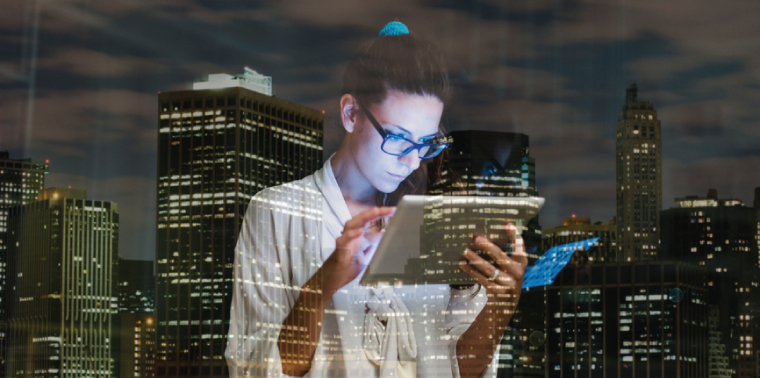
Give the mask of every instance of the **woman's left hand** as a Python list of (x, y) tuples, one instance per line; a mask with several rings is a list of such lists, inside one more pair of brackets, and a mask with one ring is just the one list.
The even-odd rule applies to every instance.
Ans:
[(512, 246), (513, 253), (510, 257), (499, 247), (482, 236), (476, 236), (475, 244), (489, 255), (495, 263), (495, 266), (468, 248), (465, 249), (464, 255), (470, 263), (460, 261), (460, 267), (487, 289), (488, 303), (504, 305), (513, 308), (517, 305), (522, 288), (523, 280), (528, 261), (522, 237), (518, 234), (516, 226), (509, 222), (506, 226), (506, 231)]

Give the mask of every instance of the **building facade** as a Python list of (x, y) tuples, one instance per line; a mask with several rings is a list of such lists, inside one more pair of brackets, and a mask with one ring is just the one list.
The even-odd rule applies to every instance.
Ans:
[(634, 261), (656, 259), (659, 246), (659, 213), (662, 207), (662, 149), (660, 131), (660, 122), (653, 104), (648, 102), (637, 101), (637, 88), (635, 83), (627, 89), (626, 103), (622, 107), (616, 127), (616, 209), (618, 261)]
[[(233, 273), (234, 250), (245, 212), (251, 197), (261, 189), (302, 178), (321, 168), (323, 161), (323, 112), (312, 109), (258, 92), (240, 84), (248, 79), (244, 76), (220, 80), (211, 76), (206, 89), (160, 93), (158, 97), (159, 113), (157, 241), (157, 284), (156, 293), (157, 349), (156, 374), (160, 377), (227, 377), (228, 373), (223, 354), (227, 344)], [(260, 89), (260, 79), (251, 88)]]
[[(425, 216), (436, 221), (427, 223), (423, 232), (425, 239), (421, 253), (428, 260), (439, 261), (438, 253), (457, 250), (460, 254), (463, 247), (471, 242), (470, 236), (475, 229), (479, 229), (497, 243), (505, 245), (504, 231), (505, 219), (513, 219), (524, 240), (529, 260), (533, 264), (541, 255), (541, 228), (537, 208), (520, 197), (537, 197), (535, 159), (530, 156), (529, 136), (519, 133), (468, 130), (450, 132), (452, 143), (444, 157), (440, 175), (429, 168), (432, 186), (429, 191), (433, 194), (450, 195), (492, 197), (496, 200), (512, 202), (512, 214), (487, 213), (458, 216), (453, 213), (465, 207), (445, 201), (433, 201), (425, 210)], [(543, 339), (545, 332), (544, 315), (545, 297), (543, 290), (535, 290), (523, 295), (508, 328), (499, 344), (499, 375), (505, 377), (544, 377), (544, 344), (534, 339)], [(430, 268), (430, 261), (418, 264), (418, 272)]]
[(5, 292), (7, 284), (6, 269), (8, 248), (7, 237), (9, 209), (14, 206), (27, 204), (36, 200), (38, 192), (44, 188), (45, 175), (49, 172), (49, 164), (33, 162), (29, 159), (16, 160), (10, 158), (10, 154), (6, 151), (0, 151), (0, 372), (4, 371), (6, 345), (5, 344), (6, 331), (5, 324), (6, 311)]
[(617, 228), (615, 221), (611, 221), (606, 226), (603, 222), (590, 223), (590, 218), (580, 217), (575, 217), (574, 215), (570, 218), (565, 218), (563, 222), (563, 226), (549, 229), (543, 231), (542, 250), (546, 251), (550, 248), (556, 246), (584, 240), (596, 237), (601, 238), (587, 251), (577, 251), (570, 260), (570, 264), (580, 264), (598, 262), (616, 262), (617, 255), (616, 244), (616, 238)]
[(664, 262), (603, 263), (583, 266), (569, 265), (562, 270), (548, 292), (546, 320), (548, 329), (547, 341), (547, 377), (632, 377), (708, 377), (711, 365), (709, 316), (712, 298), (709, 283), (715, 279), (707, 268), (682, 263), (662, 261)]
[(8, 274), (14, 278), (5, 298), (11, 304), (8, 316), (9, 344), (6, 377), (118, 377), (118, 272), (119, 213), (114, 202), (88, 200), (84, 190), (56, 188), (42, 190), (36, 202), (11, 208), (9, 215), (9, 255)]
[(760, 325), (756, 317), (760, 304), (760, 272), (758, 268), (758, 250), (757, 245), (758, 225), (756, 209), (744, 206), (739, 199), (719, 199), (717, 190), (709, 190), (706, 197), (690, 196), (676, 199), (676, 206), (661, 212), (661, 252), (664, 258), (673, 259), (707, 267), (716, 273), (715, 290), (720, 291), (719, 304), (721, 309), (718, 330), (729, 354), (729, 368), (733, 377), (754, 377), (758, 374), (756, 353), (760, 350), (753, 340), (760, 335)]
[(535, 177), (535, 159), (530, 156), (529, 136), (519, 133), (467, 130), (450, 132), (452, 143), (446, 155), (445, 163), (439, 180), (434, 181), (429, 191), (433, 194), (491, 196), (538, 196)]
[(119, 369), (121, 378), (155, 378), (156, 341), (156, 326), (153, 314), (145, 313), (138, 313), (122, 312), (120, 315), (121, 326), (120, 343), (120, 352), (121, 356)]

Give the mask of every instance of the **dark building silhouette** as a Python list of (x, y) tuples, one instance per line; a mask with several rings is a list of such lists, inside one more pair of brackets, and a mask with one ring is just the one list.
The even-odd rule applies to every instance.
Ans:
[(660, 136), (660, 123), (653, 103), (639, 101), (637, 97), (637, 87), (634, 83), (626, 90), (626, 102), (622, 107), (616, 126), (616, 200), (617, 244), (619, 261), (636, 261), (656, 258), (659, 245), (659, 213), (662, 207), (662, 148)]
[(10, 208), (8, 224), (9, 256), (8, 273), (13, 279), (6, 296), (11, 305), (8, 315), (8, 340), (7, 377), (56, 377), (65, 376), (116, 377), (118, 373), (118, 258), (119, 216), (115, 202), (87, 200), (85, 191), (78, 189), (48, 188), (39, 193), (38, 201)]
[(5, 294), (7, 283), (6, 271), (8, 247), (7, 237), (9, 209), (14, 206), (27, 204), (36, 201), (38, 192), (44, 188), (45, 175), (50, 171), (47, 163), (40, 163), (34, 162), (29, 159), (11, 159), (8, 151), (0, 151), (0, 372), (4, 371), (6, 352), (5, 338), (6, 334), (5, 322), (8, 309), (5, 300)]
[(672, 261), (660, 262), (604, 263), (583, 266), (570, 264), (561, 272), (547, 293), (547, 377), (708, 377), (710, 366), (710, 325), (708, 321), (710, 310), (717, 307), (710, 304), (711, 296), (709, 283), (715, 280), (714, 273), (704, 267)]
[[(536, 184), (535, 159), (530, 156), (529, 137), (521, 133), (468, 130), (451, 132), (452, 143), (445, 157), (440, 179), (432, 181), (431, 194), (493, 197), (500, 200), (510, 200), (517, 211), (511, 214), (483, 213), (457, 217), (450, 213), (465, 207), (441, 201), (425, 209), (425, 216), (439, 221), (427, 223), (423, 231), (424, 241), (420, 246), (428, 250), (420, 252), (429, 255), (448, 250), (461, 252), (465, 245), (471, 245), (471, 236), (473, 229), (486, 230), (485, 235), (497, 243), (506, 246), (504, 227), (506, 219), (525, 219), (516, 223), (524, 240), (530, 263), (535, 262), (541, 256), (541, 227), (539, 223), (538, 208), (532, 208), (521, 201), (520, 197), (539, 196)], [(499, 376), (504, 377), (544, 377), (544, 344), (534, 340), (543, 338), (545, 327), (543, 320), (545, 302), (544, 291), (537, 289), (523, 295), (499, 347)], [(418, 271), (442, 269), (435, 263), (440, 259), (432, 256), (417, 267)]]
[(263, 188), (302, 178), (321, 168), (323, 161), (323, 112), (271, 96), (271, 79), (246, 68), (244, 76), (210, 75), (207, 82), (196, 83), (193, 90), (162, 93), (158, 95), (157, 280), (156, 294), (157, 350), (156, 374), (160, 377), (228, 377), (224, 352), (227, 344), (235, 246), (246, 209), (252, 196)]
[(153, 314), (155, 310), (155, 276), (153, 272), (154, 262), (149, 260), (134, 260), (119, 258), (120, 271), (119, 284), (120, 312), (135, 313), (148, 313)]
[(121, 326), (119, 331), (120, 349), (120, 377), (150, 378), (155, 377), (156, 341), (155, 306), (155, 276), (153, 272), (154, 261), (134, 260), (119, 258), (119, 305)]
[(674, 259), (706, 267), (715, 272), (717, 278), (714, 283), (720, 309), (718, 324), (724, 343), (729, 354), (729, 368), (735, 377), (756, 377), (759, 349), (754, 339), (760, 335), (760, 328), (756, 317), (760, 304), (760, 295), (758, 267), (758, 223), (756, 209), (744, 206), (739, 199), (719, 199), (716, 190), (710, 189), (706, 197), (690, 196), (676, 199), (676, 206), (661, 212), (661, 250), (663, 258)]

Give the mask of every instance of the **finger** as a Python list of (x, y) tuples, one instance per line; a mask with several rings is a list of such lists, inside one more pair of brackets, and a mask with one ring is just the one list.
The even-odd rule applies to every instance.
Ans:
[(491, 277), (498, 268), (486, 260), (479, 256), (469, 248), (466, 248), (464, 252), (464, 257), (472, 263), (470, 265), (475, 267), (479, 271), (486, 277)]
[(491, 281), (475, 268), (468, 264), (464, 261), (460, 261), (459, 264), (461, 269), (465, 272), (472, 277), (476, 279), (477, 282), (488, 290), (496, 289), (497, 284)]
[(506, 227), (506, 232), (511, 245), (513, 246), (513, 252), (511, 258), (518, 263), (523, 266), (527, 266), (528, 262), (527, 255), (525, 251), (524, 241), (520, 234), (518, 233), (517, 228), (512, 222), (507, 222)]
[(515, 263), (509, 257), (500, 247), (482, 236), (476, 236), (475, 240), (475, 244), (482, 250), (486, 252), (497, 264), (503, 268), (507, 265)]
[[(527, 265), (527, 255), (524, 253), (524, 248), (521, 249), (513, 247), (514, 250), (523, 252), (516, 252), (510, 256), (504, 253), (502, 249), (482, 236), (478, 236), (476, 239), (476, 245), (488, 253), (492, 257), (498, 268), (499, 268), (507, 275), (511, 276), (516, 281), (521, 281)], [(508, 225), (506, 229), (510, 229)], [(520, 237), (519, 233), (516, 237)]]
[(346, 223), (344, 227), (344, 232), (349, 229), (358, 228), (363, 230), (367, 223), (389, 215), (395, 211), (395, 207), (374, 207), (374, 208), (364, 211), (358, 214)]
[(464, 261), (460, 261), (459, 265), (462, 270), (472, 277), (488, 291), (495, 294), (502, 295), (508, 294), (511, 298), (514, 294), (509, 294), (516, 286), (516, 282), (506, 277), (499, 276), (495, 281), (491, 281), (478, 270), (475, 268), (469, 265)]
[(345, 229), (341, 236), (346, 242), (350, 240), (355, 239), (361, 236), (364, 232), (363, 228), (353, 228), (349, 229)]
[(488, 290), (489, 292), (497, 294), (505, 294), (515, 289), (516, 284), (514, 281), (507, 277), (503, 277), (500, 275), (496, 280), (492, 281), (481, 272), (475, 268), (469, 265), (464, 261), (460, 261), (459, 264), (461, 269), (472, 277), (476, 279), (476, 281)]

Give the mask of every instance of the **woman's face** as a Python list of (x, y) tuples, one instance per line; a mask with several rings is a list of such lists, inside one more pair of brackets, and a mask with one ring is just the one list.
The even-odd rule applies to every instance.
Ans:
[[(361, 116), (357, 118), (357, 122), (351, 137), (351, 151), (360, 173), (373, 187), (382, 192), (389, 193), (397, 189), (398, 185), (419, 167), (420, 161), (417, 149), (403, 156), (393, 156), (382, 151), (383, 138), (363, 113), (358, 111)], [(382, 103), (367, 105), (369, 110), (387, 133), (402, 136), (417, 143), (421, 143), (432, 140), (438, 133), (440, 120), (444, 107), (442, 102), (436, 96), (426, 96), (390, 90)]]

